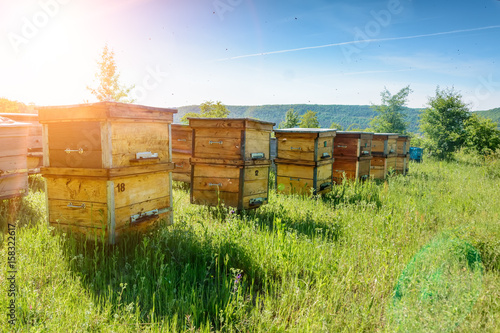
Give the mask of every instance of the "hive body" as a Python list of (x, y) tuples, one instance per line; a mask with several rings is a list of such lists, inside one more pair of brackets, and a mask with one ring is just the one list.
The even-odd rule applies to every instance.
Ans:
[(188, 125), (176, 124), (171, 124), (172, 134), (172, 161), (175, 166), (175, 168), (172, 173), (172, 180), (190, 183), (191, 181), (191, 170), (190, 159), (192, 156), (192, 129)]
[(321, 194), (330, 191), (332, 186), (332, 172), (334, 145), (336, 130), (325, 129), (291, 128), (287, 129), (275, 130), (277, 145), (277, 157), (274, 161), (276, 165), (276, 184), (277, 190), (284, 193), (313, 194)]
[(145, 229), (160, 219), (172, 223), (171, 190), (171, 172), (174, 166), (171, 162), (171, 153), (170, 126), (174, 110), (119, 103), (105, 102), (101, 103), (56, 107), (44, 107), (39, 110), (39, 120), (43, 124), (44, 166), (41, 171), (47, 182), (47, 203), (49, 211), (49, 224), (81, 232), (91, 237), (99, 236), (113, 243), (119, 235), (125, 232)]
[(29, 126), (27, 123), (20, 123), (7, 118), (0, 117), (0, 147), (2, 147), (0, 155), (0, 199), (8, 199), (21, 196), (27, 192), (28, 186), (27, 153), (27, 141)]
[(370, 175), (370, 169), (372, 157), (372, 143), (373, 133), (361, 132), (337, 132), (337, 135), (335, 139), (334, 152), (333, 177), (333, 181), (337, 183), (341, 183), (344, 176), (348, 179), (367, 179)]
[(263, 204), (267, 203), (270, 159), (270, 139), (273, 123), (243, 118), (189, 118), (189, 125), (193, 130), (193, 136), (191, 166), (191, 203), (215, 206), (222, 204), (234, 207), (240, 210), (256, 208)]
[(396, 169), (397, 145), (397, 140), (399, 135), (396, 133), (375, 133), (373, 137), (372, 144), (372, 155), (373, 157), (371, 161), (370, 172), (370, 176), (375, 179), (385, 179), (389, 171)]

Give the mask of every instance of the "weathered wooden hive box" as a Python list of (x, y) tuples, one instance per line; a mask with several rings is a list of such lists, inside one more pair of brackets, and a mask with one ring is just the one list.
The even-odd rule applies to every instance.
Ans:
[(305, 128), (291, 128), (287, 129), (275, 130), (275, 134), (277, 143), (277, 157), (274, 161), (276, 165), (276, 187), (279, 191), (285, 193), (312, 194), (321, 194), (330, 191), (333, 183), (332, 179), (334, 144), (334, 139), (336, 135), (336, 130), (329, 129)]
[(372, 157), (370, 171), (370, 176), (375, 179), (385, 179), (389, 171), (396, 168), (397, 145), (397, 141), (399, 134), (395, 133), (375, 133), (373, 137), (372, 144)]
[(11, 119), (15, 121), (29, 124), (29, 127), (27, 141), (27, 167), (29, 173), (39, 173), (40, 168), (43, 164), (42, 125), (38, 122), (38, 114), (10, 113), (5, 113), (1, 116)]
[(173, 166), (171, 155), (170, 124), (176, 110), (110, 102), (101, 103), (51, 107), (43, 107), (39, 109), (39, 120), (43, 127), (44, 165), (41, 171), (46, 180), (46, 192), (50, 224), (59, 227), (86, 234), (89, 238), (98, 237), (106, 237), (111, 244), (123, 233), (147, 228), (160, 219), (172, 223), (171, 173)]
[(410, 142), (410, 136), (406, 135), (399, 135), (397, 141), (397, 152), (395, 172), (399, 174), (405, 175), (408, 171)]
[(21, 196), (27, 193), (28, 187), (27, 152), (27, 140), (29, 128), (29, 124), (17, 122), (8, 118), (0, 117), (0, 199), (8, 199)]
[(171, 124), (172, 134), (172, 161), (175, 166), (175, 168), (172, 173), (172, 180), (190, 183), (191, 181), (191, 170), (190, 159), (192, 155), (192, 130), (190, 126), (181, 124)]
[(270, 137), (274, 123), (244, 118), (189, 118), (189, 125), (193, 130), (193, 156), (191, 160), (191, 203), (212, 206), (224, 205), (234, 207), (239, 210), (257, 208), (263, 204), (267, 203), (270, 159)]
[(333, 181), (337, 183), (341, 183), (344, 176), (348, 179), (367, 179), (370, 175), (370, 169), (372, 157), (372, 141), (374, 133), (362, 132), (339, 131), (335, 137), (334, 152), (333, 175)]

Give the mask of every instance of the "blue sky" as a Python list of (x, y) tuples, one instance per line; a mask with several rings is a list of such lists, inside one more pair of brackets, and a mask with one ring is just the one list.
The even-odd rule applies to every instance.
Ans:
[(293, 104), (368, 104), (380, 102), (380, 92), (386, 87), (393, 93), (409, 84), (413, 91), (409, 99), (409, 107), (424, 107), (437, 88), (455, 87), (474, 110), (500, 107), (500, 0), (455, 1), (399, 0), (377, 1), (354, 1), (188, 0), (180, 1), (158, 0), (33, 0), (16, 1), (0, 0), (0, 96), (38, 105), (75, 104), (94, 100), (85, 87), (93, 83), (97, 60), (105, 43), (114, 49), (122, 83), (136, 86), (133, 95), (138, 99), (137, 103), (156, 106), (178, 106), (196, 104), (209, 100), (219, 100), (229, 105)]

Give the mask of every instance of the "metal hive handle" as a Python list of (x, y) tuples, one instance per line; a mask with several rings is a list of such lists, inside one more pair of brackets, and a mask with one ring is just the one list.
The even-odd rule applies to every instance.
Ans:
[(85, 209), (86, 206), (85, 203), (82, 204), (78, 206), (77, 205), (73, 205), (71, 201), (67, 206), (69, 208), (76, 208)]
[(217, 186), (221, 187), (222, 185), (222, 183), (210, 183), (207, 185), (212, 186)]
[(68, 148), (64, 150), (66, 151), (65, 152), (69, 154), (72, 152), (78, 152), (79, 154), (83, 154), (84, 152), (83, 148), (75, 149), (74, 150), (69, 148)]
[(222, 145), (223, 143), (222, 139), (221, 141), (209, 141), (209, 144), (218, 144)]

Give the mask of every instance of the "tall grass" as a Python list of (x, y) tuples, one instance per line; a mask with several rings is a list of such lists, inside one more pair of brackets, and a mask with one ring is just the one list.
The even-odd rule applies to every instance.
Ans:
[[(74, 237), (49, 230), (43, 222), (44, 210), (43, 193), (34, 191), (21, 204), (22, 218), (36, 226), (17, 228), (17, 322), (14, 330), (41, 332), (82, 331), (87, 332), (148, 331), (155, 332), (266, 331), (277, 332), (430, 331), (495, 332), (500, 325), (500, 180), (496, 172), (497, 160), (477, 160), (461, 155), (456, 162), (443, 162), (428, 160), (420, 164), (411, 164), (409, 176), (392, 176), (384, 182), (345, 182), (323, 197), (287, 196), (270, 191), (269, 205), (239, 214), (226, 207), (216, 209), (189, 204), (189, 193), (180, 186), (174, 190), (175, 221), (173, 226), (159, 228), (144, 235), (130, 235), (112, 247), (98, 242), (83, 242)], [(7, 259), (4, 245), (0, 253), (1, 281), (4, 286)], [(0, 293), (0, 306), (3, 310), (8, 301), (7, 294), (3, 289)], [(0, 316), (0, 328), (10, 331), (5, 316)], [(468, 253), (478, 253), (472, 265), (466, 265)]]

